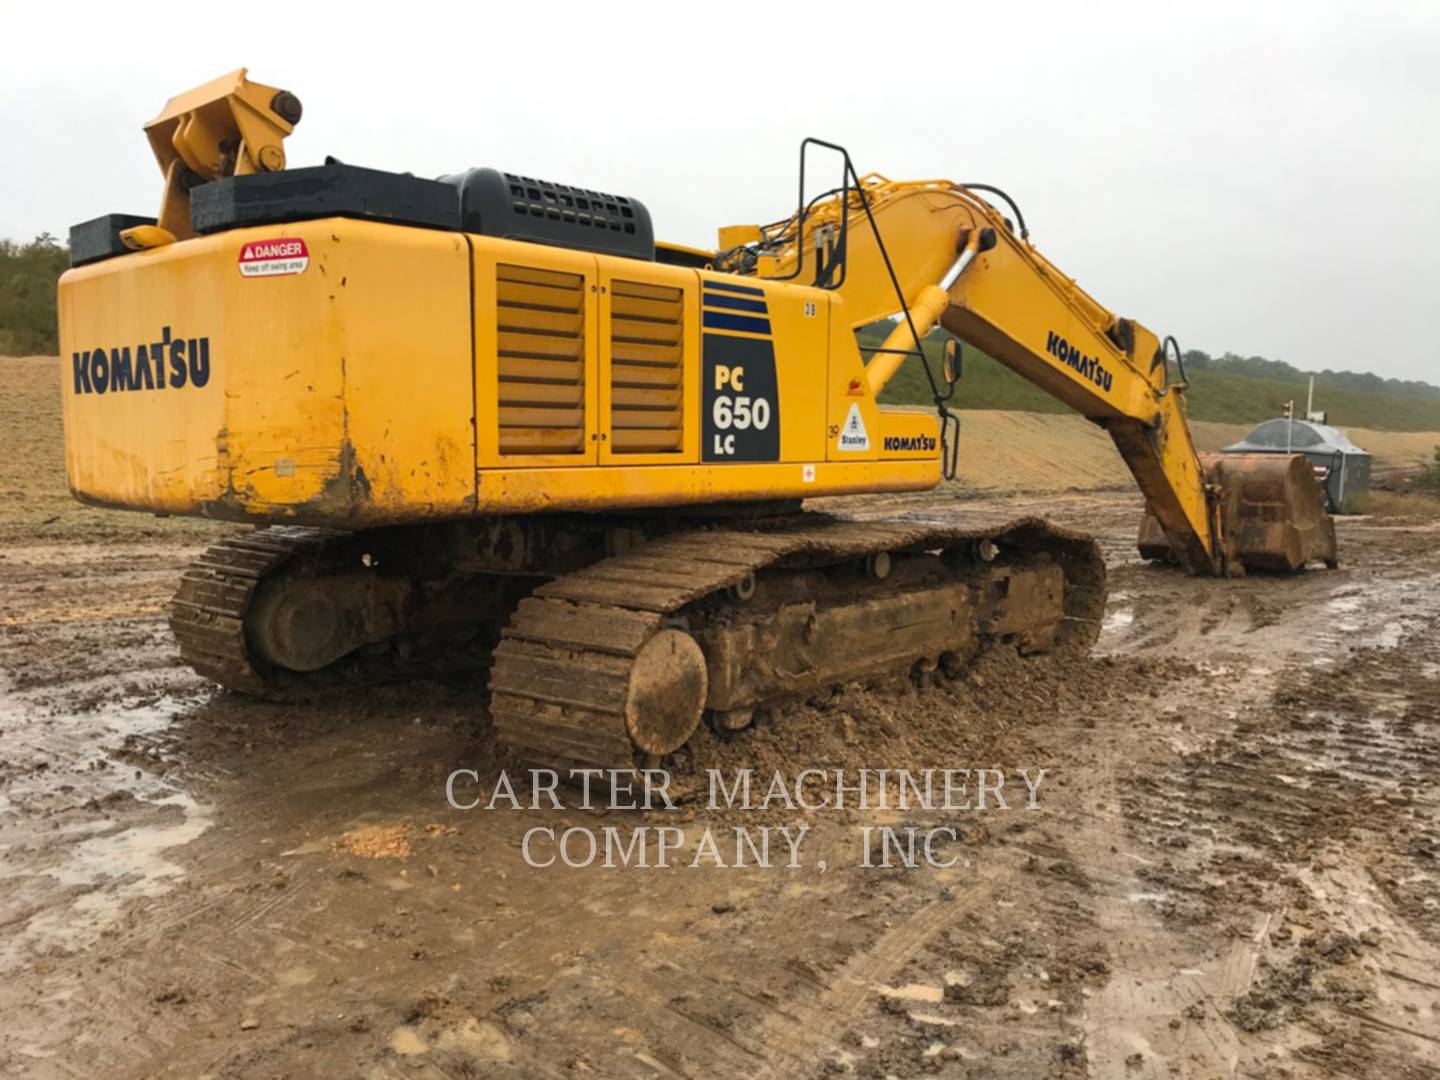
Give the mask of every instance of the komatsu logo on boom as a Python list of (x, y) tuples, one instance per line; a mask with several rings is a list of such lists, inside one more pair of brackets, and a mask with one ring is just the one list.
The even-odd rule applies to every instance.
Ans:
[(72, 354), (73, 386), (75, 394), (101, 394), (124, 391), (178, 389), (188, 386), (204, 387), (210, 379), (210, 343), (208, 337), (188, 338), (174, 337), (170, 326), (161, 330), (160, 340), (131, 347), (97, 348)]
[(1108, 393), (1112, 389), (1113, 373), (1104, 367), (1097, 357), (1085, 357), (1079, 348), (1072, 345), (1055, 332), (1049, 331), (1047, 339), (1046, 350), (1067, 366)]

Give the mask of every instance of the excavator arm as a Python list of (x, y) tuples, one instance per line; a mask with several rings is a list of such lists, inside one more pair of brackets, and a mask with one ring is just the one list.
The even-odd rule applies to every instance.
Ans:
[(1208, 463), (1196, 451), (1188, 422), (1184, 382), (1170, 382), (1165, 347), (1154, 332), (1105, 308), (1034, 248), (1017, 209), (1018, 229), (974, 187), (943, 180), (895, 182), (873, 173), (771, 226), (722, 229), (718, 265), (763, 277), (827, 286), (843, 298), (854, 328), (900, 314), (894, 330), (866, 367), (870, 388), (877, 394), (936, 325), (983, 351), (1105, 429), (1130, 469), (1168, 545), (1168, 555), (1192, 573), (1241, 573), (1245, 566), (1295, 567), (1314, 557), (1334, 561), (1333, 525), (1291, 461), (1273, 457)]

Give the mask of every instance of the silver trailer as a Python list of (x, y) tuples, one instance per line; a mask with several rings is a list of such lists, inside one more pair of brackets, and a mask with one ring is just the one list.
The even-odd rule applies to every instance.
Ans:
[(1223, 453), (1297, 453), (1306, 455), (1325, 491), (1330, 513), (1348, 513), (1356, 511), (1356, 497), (1369, 488), (1371, 455), (1350, 441), (1343, 431), (1323, 423), (1282, 417), (1263, 422), (1250, 431), (1244, 440), (1223, 448)]

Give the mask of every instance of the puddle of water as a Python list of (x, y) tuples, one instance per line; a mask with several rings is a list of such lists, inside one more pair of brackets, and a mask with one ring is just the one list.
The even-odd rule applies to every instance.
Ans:
[(1129, 903), (1158, 903), (1163, 902), (1169, 899), (1168, 893), (1160, 892), (1152, 892), (1134, 891), (1127, 894), (1126, 898)]
[(67, 861), (46, 872), (64, 886), (80, 886), (96, 884), (108, 879), (127, 882), (122, 888), (126, 896), (154, 896), (168, 890), (167, 882), (183, 876), (183, 869), (164, 857), (162, 852), (194, 840), (209, 827), (208, 813), (186, 793), (179, 792), (150, 804), (157, 807), (175, 806), (181, 810), (181, 820), (174, 824), (131, 827), (112, 834), (87, 839), (76, 845)]
[(69, 903), (38, 913), (12, 935), (0, 951), (1, 969), (16, 961), (25, 946), (79, 948), (95, 940), (106, 925), (117, 917), (125, 903), (137, 897), (152, 897), (164, 894), (186, 875), (183, 868), (165, 857), (167, 850), (190, 843), (210, 827), (209, 810), (181, 791), (151, 805), (178, 807), (181, 819), (170, 824), (137, 826), (79, 842), (59, 865), (40, 871), (65, 888), (88, 889)]
[(1409, 579), (1383, 579), (1370, 584), (1363, 593), (1347, 587), (1333, 592), (1320, 610), (1328, 623), (1319, 628), (1311, 645), (1318, 645), (1323, 654), (1310, 661), (1311, 666), (1326, 666), (1335, 658), (1323, 656), (1324, 647), (1351, 649), (1370, 648), (1395, 649), (1408, 635), (1421, 627), (1439, 610), (1440, 577), (1432, 576)]
[[(166, 777), (112, 759), (111, 752), (127, 737), (159, 734), (188, 703), (168, 696), (146, 704), (111, 704), (93, 712), (49, 713), (38, 699), (0, 686), (0, 722), (15, 757), (48, 767), (28, 770), (11, 781), (0, 799), (0, 825), (17, 832), (26, 842), (21, 846), (38, 852), (39, 865), (12, 859), (0, 866), (0, 877), (47, 879), (72, 894), (18, 925), (0, 947), (0, 971), (21, 960), (30, 947), (79, 947), (91, 943), (129, 900), (168, 892), (186, 871), (166, 854), (198, 838), (211, 824), (210, 810)], [(121, 816), (66, 823), (48, 834), (60, 842), (33, 843), (28, 823), (34, 812), (29, 803), (77, 811), (118, 792), (128, 796)], [(125, 824), (138, 815), (143, 823)]]
[(1132, 608), (1118, 608), (1107, 612), (1102, 623), (1101, 634), (1112, 633), (1128, 628), (1133, 624), (1135, 616)]

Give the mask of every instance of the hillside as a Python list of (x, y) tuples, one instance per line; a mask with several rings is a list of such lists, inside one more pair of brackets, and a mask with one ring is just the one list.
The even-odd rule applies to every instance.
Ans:
[[(1267, 378), (1214, 370), (1190, 371), (1189, 411), (1193, 419), (1248, 426), (1282, 414), (1286, 401), (1294, 400), (1298, 411), (1304, 411), (1308, 377)], [(1316, 379), (1316, 408), (1328, 410), (1330, 423), (1342, 428), (1364, 428), (1383, 431), (1440, 431), (1440, 399), (1328, 386), (1323, 376)], [(962, 381), (958, 384), (952, 406), (967, 410), (1016, 410), (1028, 412), (1067, 413), (1069, 409), (978, 350), (966, 348)], [(919, 362), (908, 361), (882, 394), (882, 401), (894, 404), (930, 404), (931, 394)], [(932, 341), (925, 345), (937, 378), (939, 373), (939, 343)]]
[[(1081, 491), (1106, 488), (1133, 489), (1134, 481), (1105, 431), (1076, 415), (1045, 415), (1019, 411), (968, 410), (962, 415), (958, 483), (967, 490), (992, 493)], [(1378, 477), (1397, 469), (1413, 471), (1431, 460), (1440, 436), (1436, 431), (1405, 433), (1352, 428), (1349, 432), (1354, 441), (1374, 455), (1373, 470)], [(1196, 421), (1191, 428), (1198, 450), (1214, 452), (1244, 436), (1249, 425)]]

